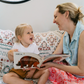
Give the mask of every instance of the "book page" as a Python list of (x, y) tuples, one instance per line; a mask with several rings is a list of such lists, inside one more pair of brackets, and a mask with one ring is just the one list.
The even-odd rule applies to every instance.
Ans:
[(21, 69), (31, 67), (31, 68), (40, 67), (40, 66), (42, 63), (42, 58), (37, 54), (32, 53), (20, 52), (14, 52), (14, 68), (17, 69)]
[(63, 54), (51, 54), (47, 56), (43, 59), (43, 62), (47, 62), (52, 61), (56, 59), (60, 59), (60, 61), (64, 60), (65, 59), (71, 55)]

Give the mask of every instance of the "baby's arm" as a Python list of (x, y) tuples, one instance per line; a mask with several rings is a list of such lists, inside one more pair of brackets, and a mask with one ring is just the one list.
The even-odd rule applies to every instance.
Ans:
[(13, 52), (17, 52), (19, 50), (17, 49), (12, 49), (8, 51), (8, 56), (9, 60), (13, 62), (14, 61)]

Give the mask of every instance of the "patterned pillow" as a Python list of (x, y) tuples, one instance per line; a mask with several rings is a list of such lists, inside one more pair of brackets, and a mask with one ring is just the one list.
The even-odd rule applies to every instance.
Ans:
[(63, 31), (60, 31), (62, 32), (55, 30), (57, 31), (51, 31), (40, 33), (36, 33), (34, 34), (35, 38), (36, 39), (34, 39), (36, 43), (38, 46), (38, 48), (40, 52), (40, 56), (42, 56), (42, 57), (47, 55), (52, 54), (58, 45), (60, 41), (60, 39), (63, 33)]
[(14, 33), (12, 31), (8, 30), (1, 30), (0, 28), (0, 77), (2, 77), (5, 73), (9, 72), (9, 70), (13, 67), (13, 63), (9, 61), (8, 57), (7, 56), (8, 51), (11, 49), (14, 43), (13, 41), (14, 39)]

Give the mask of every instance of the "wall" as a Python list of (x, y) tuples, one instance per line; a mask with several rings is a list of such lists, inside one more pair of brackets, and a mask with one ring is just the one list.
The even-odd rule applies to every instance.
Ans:
[[(56, 24), (53, 24), (53, 14), (57, 4), (59, 4), (65, 2), (73, 2), (77, 4), (79, 6), (83, 6), (82, 9), (84, 9), (84, 0), (30, 0), (30, 1), (20, 4), (8, 4), (0, 2), (0, 29), (12, 29), (10, 30), (14, 31), (17, 25), (21, 23), (28, 23), (32, 25), (34, 32), (42, 32), (46, 31), (45, 32), (47, 31), (59, 29), (58, 28)], [(84, 10), (83, 11), (84, 13)]]

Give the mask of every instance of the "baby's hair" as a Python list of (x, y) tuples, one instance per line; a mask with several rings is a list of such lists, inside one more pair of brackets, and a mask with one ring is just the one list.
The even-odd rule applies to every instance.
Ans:
[(57, 5), (56, 9), (57, 8), (58, 8), (60, 13), (63, 14), (67, 11), (69, 11), (69, 16), (72, 21), (76, 24), (77, 24), (78, 20), (81, 20), (83, 23), (83, 18), (84, 16), (81, 11), (79, 6), (78, 8), (75, 4), (71, 3), (64, 3), (62, 4)]
[(16, 27), (15, 32), (16, 40), (15, 40), (18, 44), (20, 41), (18, 38), (19, 35), (21, 38), (24, 32), (25, 28), (29, 27), (27, 26), (31, 27), (31, 25), (24, 23), (26, 24), (21, 24)]

